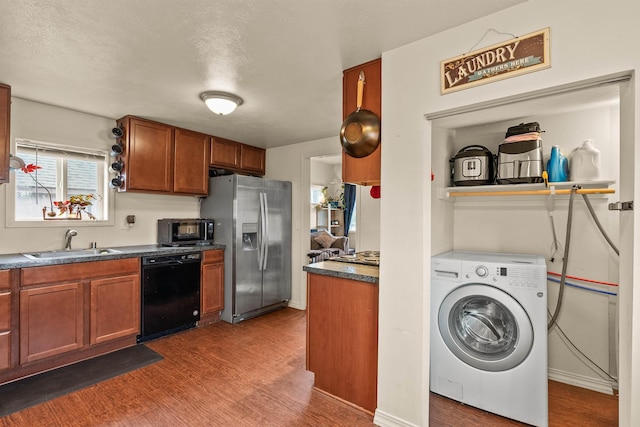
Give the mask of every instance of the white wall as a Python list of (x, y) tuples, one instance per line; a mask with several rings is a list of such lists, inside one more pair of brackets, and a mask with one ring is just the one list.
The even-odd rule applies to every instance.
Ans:
[[(115, 222), (111, 225), (100, 225), (86, 221), (77, 221), (72, 224), (79, 234), (72, 240), (75, 248), (89, 247), (90, 242), (97, 242), (100, 247), (157, 243), (157, 219), (167, 217), (199, 217), (198, 198), (188, 196), (166, 196), (130, 193), (120, 193), (110, 190), (115, 198)], [(114, 141), (109, 137), (111, 128), (115, 126), (115, 120), (16, 98), (12, 98), (11, 127), (11, 142), (16, 138), (22, 138), (68, 145), (109, 150)], [(0, 250), (2, 254), (23, 252), (62, 249), (64, 245), (64, 234), (69, 224), (52, 223), (45, 227), (6, 227), (6, 209), (0, 209), (0, 228), (2, 235)], [(136, 216), (136, 223), (131, 229), (122, 225), (126, 216), (131, 214)], [(0, 186), (0, 200), (6, 200), (9, 185)]]
[[(619, 0), (607, 3), (568, 1), (532, 0), (520, 5), (383, 54), (382, 139), (385, 148), (382, 160), (382, 187), (386, 194), (381, 200), (381, 243), (382, 263), (380, 271), (379, 364), (378, 404), (375, 421), (381, 425), (428, 425), (429, 270), (432, 242), (431, 204), (432, 190), (447, 174), (437, 174), (433, 185), (427, 179), (431, 166), (432, 124), (424, 119), (424, 114), (431, 113), (640, 68), (636, 45), (640, 33), (635, 22), (636, 2)], [(551, 68), (445, 95), (439, 93), (439, 62), (469, 50), (490, 27), (520, 36), (546, 27), (551, 29)], [(621, 279), (621, 340), (620, 357), (622, 373), (620, 401), (620, 425), (640, 425), (640, 408), (630, 406), (632, 397), (640, 398), (640, 357), (632, 358), (631, 351), (640, 349), (639, 331), (632, 329), (634, 308), (640, 313), (640, 298), (633, 290), (634, 272)], [(634, 153), (639, 143), (637, 117), (631, 126), (621, 128), (621, 152), (628, 156)], [(411, 251), (396, 250), (406, 244), (406, 236), (394, 233), (398, 222), (423, 237), (421, 244), (411, 245)], [(636, 198), (639, 190), (632, 185), (634, 172), (625, 172), (622, 177), (630, 177), (621, 190), (621, 197)], [(622, 100), (633, 108), (639, 98), (638, 90), (632, 82)], [(631, 221), (621, 221), (621, 234), (630, 233), (637, 245), (640, 241)], [(621, 258), (621, 269), (629, 268), (638, 255), (628, 250)], [(479, 47), (503, 41), (504, 37), (488, 36)], [(640, 163), (637, 156), (633, 162), (623, 157), (622, 162), (637, 168)], [(634, 116), (633, 111), (624, 110), (620, 116)], [(638, 221), (638, 213), (619, 214), (632, 216)], [(435, 241), (433, 247), (441, 248), (443, 243)], [(408, 208), (400, 211), (396, 207), (404, 205)]]

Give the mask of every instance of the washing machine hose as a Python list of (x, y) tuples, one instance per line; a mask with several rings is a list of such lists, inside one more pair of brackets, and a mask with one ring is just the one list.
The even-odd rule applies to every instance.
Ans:
[(597, 216), (586, 194), (582, 194), (583, 198), (592, 217), (597, 226), (601, 233), (614, 251), (619, 257), (619, 250), (612, 241), (608, 235), (605, 231), (597, 217)]
[(568, 259), (570, 243), (572, 219), (573, 213), (573, 199), (578, 187), (576, 186), (572, 186), (569, 201), (566, 234), (563, 259), (563, 265), (561, 275), (559, 292), (555, 310), (548, 323), (548, 331), (552, 328), (556, 322), (559, 315), (562, 303), (564, 290), (567, 271)]
[[(563, 296), (566, 278), (569, 252), (571, 230), (573, 211), (573, 198), (578, 186), (573, 186), (571, 190), (569, 201), (567, 224), (567, 227), (563, 260), (563, 266), (561, 275), (559, 292), (555, 310), (548, 324), (548, 331), (552, 328), (556, 322), (562, 305)], [(619, 255), (619, 250), (610, 238), (602, 226), (596, 215), (592, 206), (586, 194), (582, 194), (584, 200), (591, 215), (599, 230), (616, 254)]]

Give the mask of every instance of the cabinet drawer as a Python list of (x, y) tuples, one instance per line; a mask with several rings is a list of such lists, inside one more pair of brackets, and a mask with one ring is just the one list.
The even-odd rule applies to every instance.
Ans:
[(0, 370), (10, 368), (10, 351), (11, 333), (8, 331), (4, 332), (0, 332)]
[(49, 284), (64, 281), (80, 280), (101, 277), (106, 277), (123, 274), (134, 273), (139, 273), (140, 263), (139, 258), (126, 258), (128, 259), (109, 260), (83, 263), (24, 268), (21, 273), (22, 276), (21, 283), (23, 287), (35, 285)]
[(6, 292), (0, 291), (0, 332), (10, 329), (11, 325), (10, 319), (11, 307), (11, 292)]

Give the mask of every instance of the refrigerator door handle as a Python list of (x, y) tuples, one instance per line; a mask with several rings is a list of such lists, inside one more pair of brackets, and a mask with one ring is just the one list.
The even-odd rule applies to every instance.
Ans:
[(263, 193), (259, 193), (260, 206), (258, 214), (259, 216), (259, 221), (258, 244), (258, 270), (262, 270), (264, 251), (264, 210)]
[(266, 202), (264, 193), (260, 193), (260, 231), (258, 234), (258, 238), (261, 240), (258, 244), (258, 270), (264, 270), (264, 265), (266, 261), (267, 254), (265, 249), (267, 242), (267, 212), (265, 208)]
[(263, 260), (263, 270), (267, 270), (267, 264), (269, 248), (269, 217), (268, 200), (267, 193), (263, 193), (264, 195), (264, 232), (263, 239), (264, 243), (263, 246), (264, 251)]

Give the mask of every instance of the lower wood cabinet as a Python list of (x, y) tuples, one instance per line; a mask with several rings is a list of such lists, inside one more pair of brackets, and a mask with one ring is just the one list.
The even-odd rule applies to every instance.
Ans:
[[(116, 349), (135, 344), (135, 339), (140, 327), (140, 263), (138, 258), (125, 259), (28, 268), (21, 269), (19, 341), (21, 365), (76, 351), (79, 358), (88, 357), (82, 353), (87, 352), (94, 346), (117, 342)], [(128, 340), (117, 341), (124, 338)]]
[(83, 285), (78, 281), (24, 290), (20, 290), (20, 363), (23, 364), (81, 348), (83, 344)]
[(219, 320), (219, 315), (224, 307), (224, 250), (211, 250), (203, 252), (203, 256), (201, 270), (201, 323)]
[(308, 273), (307, 312), (307, 369), (314, 373), (314, 386), (318, 389), (344, 400), (371, 413), (375, 411), (377, 403), (378, 285), (366, 282)]
[(140, 311), (140, 275), (129, 275), (110, 278), (91, 280), (90, 285), (91, 292), (90, 323), (90, 344), (95, 344), (130, 335), (137, 335), (139, 331)]
[(11, 365), (11, 341), (12, 337), (11, 328), (11, 319), (12, 307), (11, 302), (12, 294), (10, 286), (10, 270), (0, 270), (0, 371), (9, 368)]
[(0, 332), (0, 370), (8, 369), (11, 365), (11, 345), (10, 347), (11, 339), (11, 331), (6, 331), (4, 332)]

